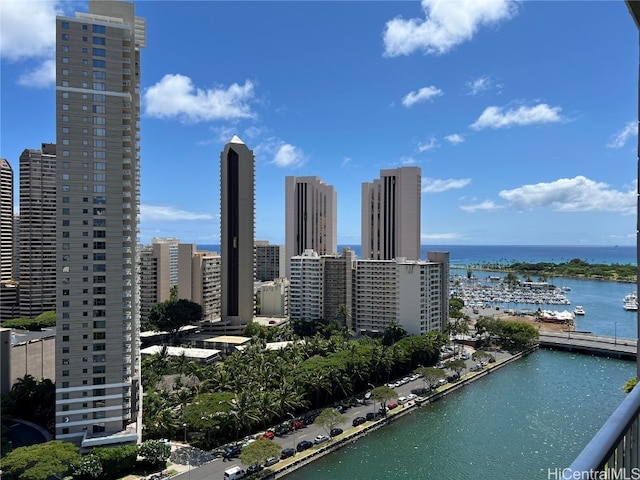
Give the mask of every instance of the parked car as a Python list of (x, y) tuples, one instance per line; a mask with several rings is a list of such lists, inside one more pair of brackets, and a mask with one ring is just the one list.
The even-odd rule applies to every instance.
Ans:
[(408, 401), (406, 397), (402, 396), (398, 398), (398, 404), (401, 405), (407, 402)]
[(265, 461), (263, 465), (264, 467), (268, 467), (278, 463), (279, 459), (278, 457), (270, 457)]
[(371, 421), (375, 420), (376, 414), (372, 412), (368, 412), (366, 415), (366, 419), (367, 421)]
[(418, 395), (424, 395), (424, 394), (429, 392), (429, 389), (425, 387), (418, 387), (420, 388), (415, 388), (411, 390), (411, 394)]
[(448, 380), (445, 378), (441, 378), (443, 379), (438, 380), (438, 386), (442, 386), (448, 383)]
[(353, 427), (359, 426), (360, 425), (366, 422), (366, 418), (361, 416), (357, 416), (352, 422)]
[(261, 465), (257, 464), (254, 464), (247, 467), (246, 472), (247, 475), (251, 475), (259, 472), (265, 468)]
[(332, 437), (334, 437), (343, 433), (343, 429), (337, 427), (332, 429), (331, 428), (330, 435)]
[(266, 439), (273, 440), (275, 436), (275, 434), (273, 431), (269, 430), (262, 435), (262, 438)]
[(240, 453), (241, 453), (242, 447), (241, 445), (234, 445), (226, 448), (223, 454), (223, 458), (227, 459), (232, 458), (239, 457)]
[(293, 429), (296, 430), (303, 428), (304, 426), (303, 422), (296, 420), (293, 424)]
[(459, 373), (455, 372), (453, 372), (447, 376), (447, 380), (450, 382), (452, 382), (459, 379), (460, 377)]
[(317, 435), (314, 439), (314, 444), (318, 445), (329, 440), (329, 439), (330, 438), (325, 435), (319, 434), (321, 435)]
[(274, 433), (275, 433), (276, 436), (282, 436), (287, 434), (290, 430), (288, 427), (281, 425), (276, 428)]
[(295, 454), (295, 450), (292, 448), (286, 448), (281, 451), (280, 459), (285, 459), (291, 457)]
[(304, 439), (297, 444), (296, 449), (299, 452), (301, 452), (310, 448), (313, 446), (313, 443)]
[(390, 402), (387, 404), (387, 408), (390, 410), (395, 408), (399, 405), (395, 402)]

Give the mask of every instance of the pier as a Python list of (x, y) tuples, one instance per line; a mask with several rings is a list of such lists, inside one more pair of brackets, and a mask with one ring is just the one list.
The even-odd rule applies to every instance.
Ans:
[(540, 348), (569, 351), (599, 356), (603, 356), (635, 361), (637, 357), (637, 340), (622, 338), (601, 336), (580, 332), (569, 331), (565, 332), (540, 332), (539, 337), (539, 344)]

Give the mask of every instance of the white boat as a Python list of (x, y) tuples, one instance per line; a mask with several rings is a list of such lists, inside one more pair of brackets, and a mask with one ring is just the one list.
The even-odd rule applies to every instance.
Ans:
[(574, 310), (574, 315), (585, 315), (585, 311), (583, 307), (579, 305), (577, 305)]
[(623, 303), (623, 307), (625, 310), (632, 311), (637, 311), (638, 309), (638, 299), (636, 291), (628, 294), (624, 297)]

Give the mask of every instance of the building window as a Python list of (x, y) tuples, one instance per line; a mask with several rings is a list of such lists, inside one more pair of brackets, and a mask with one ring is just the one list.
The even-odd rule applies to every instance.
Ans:
[(92, 62), (93, 67), (98, 68), (106, 68), (106, 64), (105, 60), (95, 59), (93, 59), (93, 64)]
[(105, 37), (99, 37), (93, 36), (92, 41), (93, 44), (96, 45), (104, 45), (106, 44), (105, 39)]
[(62, 59), (61, 59), (63, 64), (68, 64), (69, 62), (69, 58), (67, 57), (62, 57)]
[(63, 370), (62, 372), (62, 376), (69, 376), (69, 370)]
[(69, 27), (69, 22), (61, 22), (61, 28), (63, 29), (67, 29), (68, 31)]
[(64, 335), (62, 338), (63, 343), (64, 342), (68, 342), (69, 341), (69, 337), (68, 335)]
[(68, 41), (69, 39), (69, 34), (63, 33), (62, 36), (62, 40)]
[(63, 76), (68, 76), (69, 74), (69, 70), (67, 69), (62, 69), (62, 71), (61, 72)]
[(96, 56), (105, 57), (106, 55), (106, 50), (103, 48), (93, 48), (93, 55)]
[(106, 28), (104, 25), (100, 25), (94, 24), (93, 26), (92, 24), (92, 29), (93, 33), (105, 34), (106, 32)]

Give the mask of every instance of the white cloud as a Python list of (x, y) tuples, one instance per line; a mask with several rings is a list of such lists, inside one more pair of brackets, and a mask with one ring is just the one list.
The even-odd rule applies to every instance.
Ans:
[(508, 128), (515, 125), (520, 126), (538, 124), (559, 122), (564, 120), (560, 113), (562, 108), (558, 107), (551, 107), (546, 104), (539, 104), (532, 107), (522, 106), (515, 109), (504, 110), (503, 107), (491, 106), (486, 108), (477, 120), (471, 126), (472, 129), (479, 130), (486, 128)]
[(408, 166), (417, 164), (418, 162), (412, 157), (402, 157), (400, 160), (400, 164), (404, 166)]
[(429, 86), (418, 89), (420, 90), (409, 92), (402, 100), (402, 104), (406, 107), (410, 107), (415, 104), (421, 102), (427, 101), (435, 97), (443, 95), (443, 91), (434, 86)]
[(504, 190), (499, 193), (500, 197), (507, 201), (514, 207), (520, 210), (529, 210), (537, 208), (550, 208), (557, 211), (566, 212), (596, 211), (615, 212), (626, 214), (636, 213), (637, 191), (635, 186), (628, 191), (619, 191), (602, 182), (596, 182), (583, 176), (577, 176), (573, 178), (562, 178), (552, 182), (527, 185), (510, 190)]
[(46, 60), (35, 69), (19, 76), (18, 84), (28, 87), (39, 88), (46, 88), (55, 84), (56, 72), (55, 59)]
[(421, 0), (422, 8), (426, 18), (413, 18), (408, 20), (398, 17), (387, 22), (383, 35), (384, 55), (390, 57), (412, 54), (416, 51), (422, 51), (426, 54), (440, 55), (446, 53), (454, 47), (471, 39), (480, 27), (493, 25), (502, 20), (509, 19), (517, 13), (518, 3), (510, 0), (485, 0), (463, 1), (441, 0)]
[(55, 16), (62, 13), (60, 1), (9, 0), (2, 0), (0, 20), (0, 56), (4, 59), (15, 61), (33, 58), (55, 57)]
[(452, 134), (444, 137), (447, 141), (454, 145), (456, 145), (464, 142), (465, 140), (463, 136), (459, 134)]
[(465, 85), (468, 90), (468, 95), (477, 95), (489, 90), (493, 87), (493, 80), (488, 76), (485, 75), (469, 81)]
[(214, 219), (214, 215), (208, 213), (190, 212), (171, 206), (162, 206), (158, 205), (142, 204), (141, 207), (141, 221), (172, 221), (195, 220), (210, 220)]
[(272, 157), (267, 163), (273, 164), (280, 168), (291, 167), (298, 167), (303, 165), (307, 161), (307, 157), (301, 149), (274, 137), (272, 137), (257, 146), (254, 150), (257, 158)]
[(436, 140), (434, 137), (430, 138), (428, 143), (424, 144), (425, 143), (418, 142), (417, 149), (420, 153), (434, 149), (438, 147), (439, 147), (439, 145)]
[(622, 148), (630, 137), (638, 136), (638, 125), (636, 121), (631, 121), (626, 124), (623, 129), (618, 132), (610, 137), (610, 141), (607, 147), (612, 148)]
[(440, 179), (422, 178), (422, 182), (421, 189), (422, 193), (438, 193), (443, 192), (448, 190), (457, 189), (463, 188), (471, 183), (471, 179), (467, 178), (461, 179), (448, 179), (444, 180)]
[(352, 160), (350, 157), (344, 157), (341, 163), (341, 167), (343, 168), (351, 164)]
[(491, 200), (486, 200), (478, 204), (461, 206), (460, 209), (467, 212), (473, 213), (479, 211), (491, 211), (501, 209), (505, 207), (496, 204)]
[(157, 83), (147, 89), (144, 95), (147, 115), (157, 118), (178, 118), (184, 122), (194, 122), (251, 118), (255, 117), (248, 102), (254, 98), (254, 84), (248, 80), (242, 86), (235, 83), (226, 88), (201, 89), (194, 86), (191, 78), (178, 74), (167, 74)]

